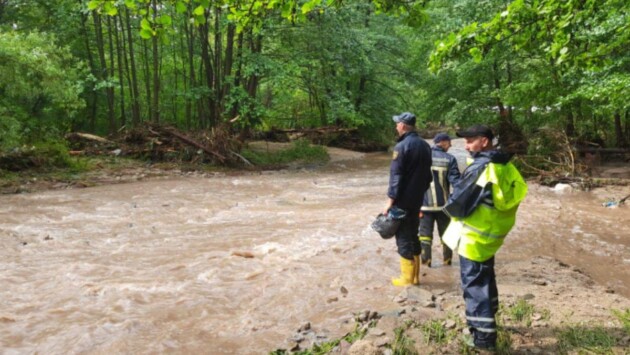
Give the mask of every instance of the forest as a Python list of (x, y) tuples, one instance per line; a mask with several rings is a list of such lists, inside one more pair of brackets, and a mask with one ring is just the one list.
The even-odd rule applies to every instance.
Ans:
[(352, 139), (353, 148), (365, 150), (393, 142), (392, 115), (407, 110), (419, 116), (421, 131), (448, 130), (474, 123), (487, 123), (496, 129), (503, 147), (525, 156), (543, 157), (539, 162), (529, 161), (537, 169), (549, 169), (553, 154), (578, 147), (626, 152), (630, 142), (630, 53), (630, 5), (625, 0), (429, 0), (417, 1), (385, 0), (0, 0), (0, 152), (3, 156), (32, 147), (55, 146), (67, 151), (66, 137), (72, 132), (83, 132), (109, 138), (152, 127), (169, 127), (194, 137), (205, 137), (211, 150), (223, 145), (238, 151), (240, 144), (231, 144), (279, 130), (326, 129), (347, 134), (329, 137), (324, 143), (344, 146), (340, 141)]

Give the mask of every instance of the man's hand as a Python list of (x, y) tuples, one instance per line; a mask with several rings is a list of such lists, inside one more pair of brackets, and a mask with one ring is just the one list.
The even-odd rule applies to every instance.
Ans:
[(386, 203), (385, 209), (383, 213), (385, 215), (387, 215), (390, 209), (394, 204), (394, 200), (390, 198), (389, 197), (387, 204)]

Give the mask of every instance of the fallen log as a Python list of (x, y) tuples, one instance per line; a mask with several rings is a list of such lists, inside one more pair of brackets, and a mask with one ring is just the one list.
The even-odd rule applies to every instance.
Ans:
[(168, 128), (160, 127), (159, 130), (174, 137), (187, 144), (194, 147), (199, 149), (208, 154), (217, 157), (221, 163), (224, 163), (226, 159), (225, 157), (217, 152), (211, 150), (207, 147), (198, 142), (197, 142), (181, 133), (174, 130)]
[(101, 143), (114, 143), (107, 139), (99, 136), (87, 133), (75, 132), (71, 132), (66, 135), (66, 139), (75, 139), (80, 140), (78, 139), (93, 141)]

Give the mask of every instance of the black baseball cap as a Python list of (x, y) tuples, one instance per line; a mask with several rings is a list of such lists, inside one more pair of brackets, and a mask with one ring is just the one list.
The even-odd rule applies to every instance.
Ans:
[(396, 115), (392, 117), (394, 122), (399, 123), (401, 122), (408, 125), (415, 126), (416, 122), (416, 116), (413, 114), (409, 112), (404, 112), (399, 115)]
[(485, 137), (491, 140), (495, 137), (491, 129), (487, 126), (478, 124), (479, 125), (474, 125), (464, 130), (457, 131), (456, 134), (459, 137), (467, 138), (474, 137)]
[(444, 141), (451, 141), (451, 137), (446, 133), (439, 133), (433, 138), (434, 143), (438, 143)]

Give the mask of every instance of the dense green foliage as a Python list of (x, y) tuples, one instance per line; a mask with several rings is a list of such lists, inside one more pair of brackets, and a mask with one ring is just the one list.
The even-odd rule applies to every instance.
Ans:
[(0, 34), (0, 95), (0, 129), (4, 132), (0, 136), (0, 148), (15, 146), (18, 141), (44, 138), (51, 133), (68, 126), (75, 113), (85, 105), (80, 98), (82, 77), (80, 67), (75, 67), (76, 62), (66, 48), (56, 46), (54, 36), (37, 32), (26, 33), (8, 32)]
[(0, 147), (7, 148), (71, 130), (83, 130), (99, 134), (114, 133), (125, 127), (140, 126), (143, 122), (164, 123), (191, 130), (222, 127), (242, 136), (270, 128), (299, 128), (329, 126), (356, 129), (371, 140), (390, 141), (392, 136), (391, 114), (409, 110), (431, 125), (463, 126), (476, 121), (495, 125), (505, 145), (525, 153), (528, 139), (537, 137), (539, 127), (566, 130), (568, 137), (622, 147), (630, 142), (629, 72), (630, 6), (623, 0), (518, 0), (510, 2), (495, 0), (374, 1), (270, 0), (217, 1), (203, 0), (0, 0)]

